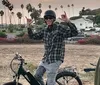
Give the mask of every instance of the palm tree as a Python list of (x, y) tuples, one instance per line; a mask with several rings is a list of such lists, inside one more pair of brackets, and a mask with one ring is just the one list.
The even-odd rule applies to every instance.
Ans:
[[(10, 24), (12, 24), (12, 20), (11, 11), (12, 11), (14, 7), (11, 3), (8, 8), (9, 9), (8, 14), (9, 14)], [(9, 13), (9, 11), (10, 11), (10, 12)]]
[(69, 12), (69, 18), (70, 16), (70, 5), (69, 4), (67, 5)]
[(71, 4), (72, 8), (73, 15), (74, 17), (74, 4)]
[(42, 10), (40, 8), (38, 11), (41, 17)]
[(57, 11), (57, 8), (55, 8), (55, 11)]
[(32, 12), (32, 8), (33, 9), (30, 3), (26, 5), (26, 8), (28, 12), (28, 18), (29, 16), (29, 12)]
[(84, 8), (83, 6), (82, 11), (85, 11), (85, 7)]
[(8, 7), (12, 4), (7, 0), (2, 0), (2, 4), (6, 6), (7, 7)]
[(34, 9), (34, 11), (32, 11), (32, 13), (30, 15), (33, 20), (34, 18), (35, 24), (38, 19), (39, 19), (40, 15), (39, 10)]
[[(5, 25), (8, 25), (7, 24), (7, 20), (6, 16), (7, 18), (6, 7), (4, 5), (4, 9), (5, 17)], [(6, 27), (7, 27), (8, 26), (6, 26)]]
[(23, 9), (24, 7), (23, 3), (22, 5), (21, 3), (22, 14), (23, 18), (23, 22), (25, 25), (24, 13)]
[(63, 12), (63, 5), (60, 6), (62, 10)]
[(42, 5), (40, 2), (38, 5), (39, 9), (41, 9)]
[(51, 5), (47, 6), (50, 8), (48, 9), (51, 9)]
[(0, 12), (1, 19), (2, 29), (3, 27), (3, 19), (4, 11), (2, 9)]
[[(13, 10), (14, 6), (7, 0), (2, 0), (2, 4), (9, 9), (8, 14), (10, 21), (10, 25), (11, 23), (11, 11)], [(6, 17), (6, 12), (5, 15)], [(10, 10), (10, 14), (9, 12)]]
[(21, 24), (22, 13), (21, 12), (17, 12), (18, 22), (18, 24)]
[(10, 4), (10, 3), (4, 0), (2, 0), (2, 4), (4, 5), (5, 13), (5, 22), (7, 25), (7, 21), (6, 16), (7, 18), (6, 13), (6, 6), (7, 8)]
[[(24, 6), (23, 4), (21, 4), (21, 7), (23, 11)], [(22, 12), (24, 12), (22, 11)]]
[(85, 7), (83, 7), (81, 11), (79, 13), (80, 17), (81, 16), (85, 14)]
[(56, 14), (57, 16), (58, 12), (57, 14), (57, 8), (55, 8)]
[(40, 17), (42, 12), (41, 6), (42, 8), (42, 4), (40, 2), (38, 5), (39, 9)]
[(56, 13), (57, 15), (57, 8), (55, 8)]
[(11, 14), (14, 20), (14, 24), (16, 24), (15, 18), (14, 15), (16, 13), (12, 12), (11, 13)]

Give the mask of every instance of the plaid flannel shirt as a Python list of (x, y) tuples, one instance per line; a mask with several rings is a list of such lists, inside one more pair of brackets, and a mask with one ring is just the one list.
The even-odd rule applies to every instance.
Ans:
[(36, 39), (34, 40), (39, 39), (43, 39), (44, 43), (45, 51), (44, 56), (42, 60), (44, 61), (42, 62), (52, 63), (60, 60), (61, 61), (63, 62), (64, 61), (65, 47), (65, 41), (64, 43), (65, 38), (72, 37), (72, 36), (76, 36), (78, 34), (77, 29), (73, 24), (69, 24), (65, 26), (59, 25), (54, 24), (51, 28), (49, 28), (47, 27), (46, 29), (42, 30), (41, 31), (37, 33), (33, 33), (31, 29), (28, 29), (28, 33), (30, 38), (32, 39)]

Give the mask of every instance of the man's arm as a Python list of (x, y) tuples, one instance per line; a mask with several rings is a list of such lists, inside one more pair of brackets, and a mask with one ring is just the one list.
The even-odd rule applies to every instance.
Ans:
[(28, 19), (26, 16), (27, 23), (27, 27), (28, 33), (29, 38), (32, 39), (38, 40), (43, 39), (44, 31), (42, 30), (37, 33), (34, 33), (30, 27), (31, 23), (32, 25), (33, 20), (32, 19)]
[(77, 36), (78, 35), (78, 31), (77, 28), (74, 23), (69, 22), (69, 23), (66, 24), (69, 26), (69, 27), (71, 31), (70, 37)]
[(36, 33), (33, 32), (31, 28), (28, 28), (28, 35), (30, 39), (40, 40), (43, 39), (44, 31), (45, 30), (42, 30)]
[(78, 35), (78, 32), (76, 27), (73, 23), (69, 22), (64, 22), (60, 23), (64, 26), (60, 26), (62, 27), (61, 32), (61, 33), (65, 39), (66, 38), (76, 36)]
[(64, 17), (63, 17), (60, 19), (64, 22), (60, 23), (64, 25), (62, 31), (64, 37), (66, 38), (76, 36), (78, 35), (77, 26), (76, 28), (75, 24), (71, 23), (68, 17), (67, 16), (66, 12), (64, 10)]

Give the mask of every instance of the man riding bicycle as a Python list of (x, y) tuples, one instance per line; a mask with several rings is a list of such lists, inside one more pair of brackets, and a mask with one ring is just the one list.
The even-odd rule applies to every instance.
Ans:
[(64, 59), (65, 49), (65, 43), (64, 41), (66, 38), (76, 36), (78, 33), (76, 26), (69, 21), (67, 17), (65, 17), (61, 20), (65, 21), (63, 23), (63, 25), (59, 24), (55, 24), (56, 16), (55, 12), (52, 10), (47, 10), (44, 14), (44, 20), (47, 26), (46, 27), (46, 28), (38, 32), (39, 33), (34, 33), (30, 27), (28, 26), (32, 23), (30, 21), (29, 23), (27, 19), (28, 27), (28, 34), (31, 39), (40, 40), (38, 39), (43, 39), (44, 43), (45, 50), (43, 58), (40, 63), (36, 71), (35, 78), (42, 84), (40, 85), (44, 85), (43, 78), (42, 78), (45, 72), (47, 73), (47, 85), (55, 85), (56, 81), (55, 83), (55, 79), (57, 72), (57, 71), (62, 63), (63, 63)]

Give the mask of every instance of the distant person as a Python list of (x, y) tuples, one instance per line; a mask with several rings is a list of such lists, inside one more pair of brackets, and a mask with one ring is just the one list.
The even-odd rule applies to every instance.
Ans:
[(36, 40), (43, 39), (44, 43), (44, 49), (45, 47), (44, 55), (36, 71), (35, 78), (42, 84), (40, 85), (44, 85), (43, 78), (42, 78), (45, 72), (47, 73), (47, 85), (56, 85), (55, 78), (58, 70), (60, 66), (64, 61), (65, 49), (65, 41), (64, 43), (65, 38), (76, 36), (78, 33), (77, 28), (76, 30), (76, 26), (75, 28), (73, 24), (71, 24), (71, 23), (67, 17), (66, 17), (61, 20), (65, 21), (63, 23), (67, 26), (63, 26), (59, 24), (55, 24), (56, 16), (55, 12), (51, 10), (47, 10), (44, 14), (44, 20), (47, 26), (46, 28), (37, 33), (34, 33), (30, 27), (31, 21), (29, 20), (27, 20), (28, 30), (28, 34), (30, 38)]

